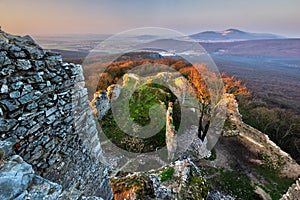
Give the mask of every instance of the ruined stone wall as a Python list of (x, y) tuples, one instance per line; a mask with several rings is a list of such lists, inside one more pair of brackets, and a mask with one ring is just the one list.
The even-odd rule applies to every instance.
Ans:
[(292, 200), (299, 199), (300, 197), (300, 179), (299, 177), (297, 181), (296, 179), (296, 183), (291, 186), (288, 190), (286, 194), (285, 193), (281, 199), (282, 200)]
[(27, 162), (32, 165), (38, 175), (62, 185), (63, 189), (73, 188), (82, 191), (84, 195), (91, 195), (100, 196), (105, 199), (112, 199), (112, 194), (106, 168), (103, 163), (102, 153), (95, 123), (90, 109), (81, 66), (62, 62), (61, 56), (55, 53), (43, 50), (28, 36), (23, 37), (13, 36), (0, 31), (0, 141), (13, 141), (11, 148)]

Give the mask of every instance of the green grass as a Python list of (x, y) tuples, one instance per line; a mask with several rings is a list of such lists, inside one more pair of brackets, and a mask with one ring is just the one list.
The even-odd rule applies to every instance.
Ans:
[[(100, 123), (102, 130), (108, 139), (112, 141), (116, 145), (121, 148), (128, 151), (136, 153), (142, 153), (155, 151), (158, 148), (165, 147), (165, 126), (156, 134), (153, 136), (145, 139), (128, 135), (120, 129), (115, 121), (111, 109), (102, 119)], [(158, 85), (152, 84), (143, 84), (133, 93), (129, 102), (129, 107), (130, 119), (141, 126), (145, 126), (150, 123), (149, 111), (152, 106), (161, 105), (161, 102), (168, 106), (168, 102), (174, 100), (174, 96), (168, 89)], [(175, 128), (179, 128), (178, 127), (180, 123), (180, 117), (174, 118), (174, 122)], [(174, 107), (174, 115), (178, 114), (180, 107)], [(129, 116), (119, 116), (120, 118)], [(128, 89), (132, 86), (129, 85), (127, 89)], [(158, 120), (166, 120), (164, 119), (155, 119)], [(125, 106), (124, 104), (119, 106)], [(126, 87), (125, 90), (126, 93)]]
[[(227, 194), (230, 194), (235, 197), (239, 199), (248, 200), (252, 200), (261, 199), (255, 192), (255, 186), (247, 175), (242, 172), (228, 171), (222, 168), (204, 167), (204, 173), (208, 176), (212, 176), (212, 178), (208, 179), (207, 182), (211, 190), (215, 190), (222, 191)], [(257, 172), (252, 174), (259, 180), (260, 184), (258, 184), (263, 190), (271, 196), (272, 200), (279, 200), (282, 196), (294, 182), (291, 178), (279, 176), (278, 171), (273, 169), (266, 166), (253, 166), (253, 168)]]
[(251, 200), (258, 199), (258, 198), (255, 192), (254, 193), (255, 188), (252, 184), (250, 179), (247, 175), (232, 171), (228, 171), (224, 169), (219, 169), (218, 174), (219, 175), (217, 175), (211, 179), (207, 180), (208, 185), (213, 188), (233, 195), (234, 196), (244, 200)]
[[(100, 125), (103, 132), (109, 140), (111, 140), (114, 144), (123, 149), (131, 152), (138, 153), (152, 152), (153, 151), (157, 148), (165, 146), (165, 127), (158, 133), (155, 135), (146, 139), (143, 139), (135, 137), (128, 135), (119, 128), (113, 117), (112, 111), (110, 109), (109, 112), (104, 116), (100, 122)], [(125, 140), (129, 142), (123, 143), (121, 142)]]
[(134, 92), (130, 100), (129, 104), (130, 116), (133, 121), (143, 126), (144, 126), (150, 123), (149, 111), (151, 107), (161, 105), (161, 101), (162, 102), (166, 105), (167, 105), (170, 98), (171, 94), (166, 92), (166, 91), (159, 88), (153, 87), (145, 84), (145, 85), (140, 86), (136, 92)]
[(281, 177), (279, 176), (277, 171), (269, 168), (263, 167), (257, 167), (257, 171), (260, 175), (264, 177), (265, 184), (260, 186), (268, 193), (269, 193), (272, 198), (272, 200), (278, 200), (283, 196), (281, 195), (285, 194), (289, 187), (290, 186), (294, 183), (294, 180), (290, 178), (286, 177)]
[(173, 177), (174, 172), (174, 168), (170, 167), (166, 169), (159, 175), (161, 182), (164, 182), (173, 178), (174, 176)]
[(208, 192), (208, 188), (206, 183), (203, 178), (196, 176), (192, 176), (190, 179), (190, 187), (187, 188), (187, 193), (193, 194), (190, 196), (191, 195), (187, 195), (191, 197), (186, 199), (202, 199), (207, 197)]

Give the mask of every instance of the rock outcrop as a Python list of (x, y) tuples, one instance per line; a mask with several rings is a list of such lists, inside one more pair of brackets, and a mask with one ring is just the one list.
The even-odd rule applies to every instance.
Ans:
[(177, 146), (177, 133), (173, 124), (173, 103), (171, 102), (169, 102), (168, 109), (166, 115), (166, 144), (168, 152), (168, 158), (169, 160), (173, 160), (174, 157), (176, 152)]
[(297, 181), (296, 179), (296, 183), (291, 186), (288, 190), (286, 194), (285, 193), (281, 199), (282, 200), (294, 200), (298, 199), (296, 200), (300, 199), (300, 177)]
[(28, 199), (46, 199), (50, 200), (63, 199), (80, 199), (78, 198), (86, 199), (103, 200), (102, 198), (93, 196), (86, 197), (79, 191), (73, 188), (72, 190), (64, 191), (62, 190), (62, 186), (45, 179), (35, 174), (32, 166), (27, 163), (18, 155), (13, 155), (8, 161), (4, 162), (0, 169), (0, 199)]
[[(0, 36), (0, 140), (6, 142), (1, 144), (0, 156), (2, 160), (15, 153), (22, 157), (32, 168), (37, 175), (61, 185), (62, 190), (74, 188), (86, 195), (100, 196), (106, 199), (112, 199), (112, 194), (106, 168), (102, 155), (98, 134), (87, 96), (87, 90), (84, 85), (84, 79), (81, 66), (62, 62), (61, 56), (53, 52), (44, 50), (40, 47), (28, 36), (23, 37), (13, 36), (1, 31)], [(40, 180), (27, 178), (25, 182), (36, 181)], [(18, 187), (22, 191), (26, 185)]]
[[(255, 145), (255, 149), (258, 153), (262, 152), (270, 157), (274, 164), (274, 168), (281, 168), (280, 173), (281, 175), (293, 178), (300, 176), (300, 166), (296, 162), (289, 154), (285, 152), (270, 139), (267, 135), (252, 127), (242, 121), (241, 116), (238, 109), (238, 105), (233, 94), (226, 94), (226, 98), (228, 103), (227, 117), (227, 121), (225, 123), (224, 132), (224, 136), (239, 136), (245, 139), (252, 144)], [(278, 166), (282, 164), (281, 163), (285, 164), (282, 166)]]
[(203, 179), (201, 170), (188, 158), (184, 158), (176, 161), (157, 170), (153, 170), (148, 172), (141, 172), (137, 173), (129, 174), (125, 176), (117, 177), (111, 180), (115, 199), (125, 199), (129, 200), (142, 199), (156, 200), (171, 199), (204, 199), (207, 195), (208, 191), (207, 186), (205, 179)]
[(99, 91), (95, 93), (94, 92), (94, 97), (90, 104), (93, 111), (93, 114), (96, 115), (99, 120), (101, 120), (107, 113), (111, 107), (110, 100), (109, 102), (108, 96), (106, 91)]

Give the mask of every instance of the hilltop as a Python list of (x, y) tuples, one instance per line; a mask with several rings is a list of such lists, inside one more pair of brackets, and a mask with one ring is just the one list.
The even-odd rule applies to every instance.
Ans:
[(190, 35), (190, 37), (200, 42), (227, 42), (238, 41), (253, 40), (272, 39), (279, 39), (284, 37), (267, 33), (252, 33), (243, 31), (236, 29), (231, 28), (226, 30), (220, 31), (206, 31)]

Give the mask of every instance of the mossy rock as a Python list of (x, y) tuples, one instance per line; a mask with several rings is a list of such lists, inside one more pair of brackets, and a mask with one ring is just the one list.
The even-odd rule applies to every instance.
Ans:
[(154, 191), (152, 183), (149, 177), (143, 173), (124, 177), (120, 178), (111, 179), (111, 184), (113, 191), (114, 195), (114, 199), (129, 199), (144, 200), (149, 199), (149, 200), (154, 198)]

